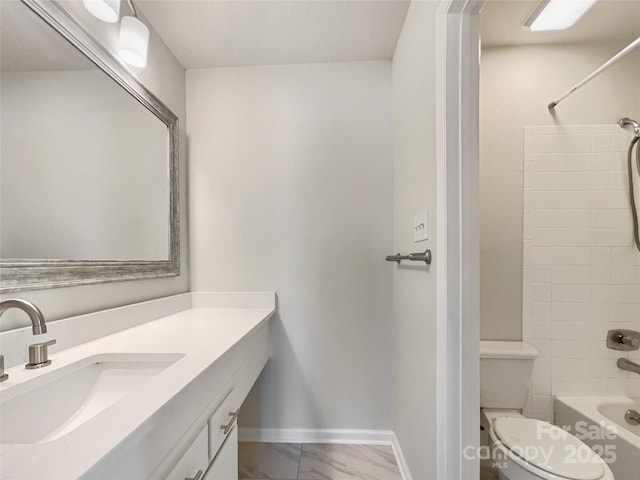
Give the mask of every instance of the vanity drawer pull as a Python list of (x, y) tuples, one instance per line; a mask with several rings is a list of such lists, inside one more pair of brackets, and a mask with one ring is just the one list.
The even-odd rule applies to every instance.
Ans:
[(203, 472), (202, 470), (198, 470), (196, 474), (193, 478), (187, 477), (186, 476), (185, 480), (199, 480), (202, 478)]
[(221, 425), (220, 428), (225, 431), (223, 432), (226, 436), (232, 428), (235, 421), (239, 413), (240, 409), (239, 408), (234, 412), (230, 412), (229, 414), (231, 417), (227, 425)]

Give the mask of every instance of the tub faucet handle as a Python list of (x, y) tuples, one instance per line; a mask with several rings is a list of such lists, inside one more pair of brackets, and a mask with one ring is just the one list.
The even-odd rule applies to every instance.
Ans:
[(609, 330), (607, 334), (607, 348), (622, 351), (640, 350), (640, 332), (622, 329)]
[(624, 344), (629, 345), (636, 348), (640, 348), (640, 338), (630, 337), (626, 337), (625, 335), (622, 340)]

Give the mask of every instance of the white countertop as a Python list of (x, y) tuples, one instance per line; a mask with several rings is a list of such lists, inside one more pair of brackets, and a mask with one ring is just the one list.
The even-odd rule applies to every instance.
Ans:
[[(223, 355), (271, 317), (275, 308), (192, 308), (49, 355), (53, 365), (39, 370), (26, 370), (21, 365), (8, 369), (9, 380), (0, 385), (0, 395), (18, 384), (55, 371), (88, 356), (106, 353), (172, 353), (185, 354), (178, 361), (99, 414), (68, 434), (50, 442), (31, 445), (1, 445), (0, 471), (3, 479), (16, 478), (76, 478), (85, 472), (125, 439), (135, 434), (145, 422), (174, 396)], [(33, 413), (32, 421), (37, 421), (38, 416), (45, 415), (47, 406), (43, 404), (42, 411)]]

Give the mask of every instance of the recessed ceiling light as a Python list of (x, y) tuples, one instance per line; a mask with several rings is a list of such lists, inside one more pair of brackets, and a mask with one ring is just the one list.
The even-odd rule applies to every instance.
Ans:
[(598, 0), (544, 0), (538, 4), (534, 10), (525, 21), (523, 25), (530, 28), (533, 32), (543, 31), (564, 30), (574, 25), (593, 5)]

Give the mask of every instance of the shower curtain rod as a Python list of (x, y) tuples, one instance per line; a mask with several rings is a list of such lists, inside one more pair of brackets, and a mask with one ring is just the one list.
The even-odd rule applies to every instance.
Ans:
[(598, 75), (607, 69), (615, 63), (627, 55), (637, 47), (640, 46), (640, 37), (639, 37), (596, 70), (570, 89), (567, 93), (558, 99), (548, 104), (548, 109), (553, 110), (558, 104), (577, 90), (589, 82)]

